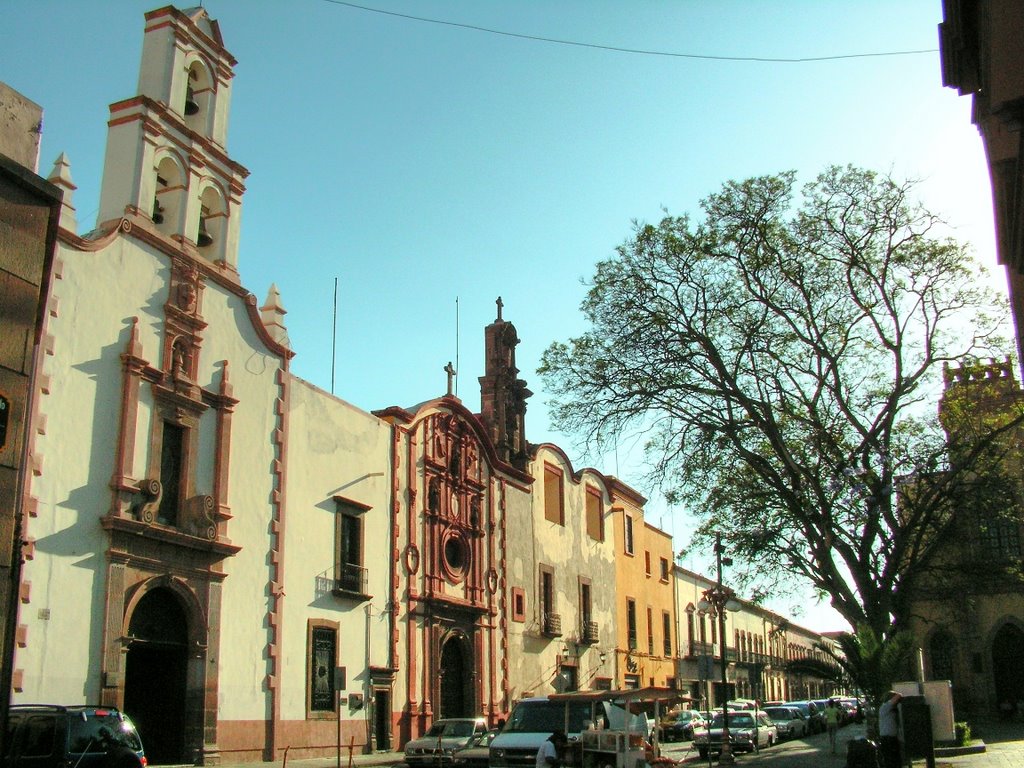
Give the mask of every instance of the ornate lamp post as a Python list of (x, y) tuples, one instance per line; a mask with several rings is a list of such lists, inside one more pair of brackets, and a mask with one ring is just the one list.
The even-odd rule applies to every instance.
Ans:
[(722, 747), (719, 759), (719, 765), (728, 765), (735, 764), (735, 759), (732, 753), (730, 740), (727, 701), (727, 648), (725, 614), (726, 610), (737, 612), (740, 607), (733, 590), (722, 585), (722, 565), (732, 565), (731, 559), (722, 557), (724, 548), (721, 541), (721, 535), (717, 533), (715, 547), (717, 570), (716, 586), (704, 591), (703, 596), (697, 607), (701, 610), (715, 609), (719, 622), (720, 656), (723, 724)]

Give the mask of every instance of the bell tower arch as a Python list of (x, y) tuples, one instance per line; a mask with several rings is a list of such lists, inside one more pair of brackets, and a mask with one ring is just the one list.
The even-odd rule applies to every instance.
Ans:
[(200, 7), (183, 11), (168, 6), (147, 14), (137, 95), (111, 105), (98, 223), (101, 227), (125, 216), (200, 258), (236, 280), (241, 200), (248, 171), (230, 159), (226, 147), (233, 68), (236, 62), (224, 47), (218, 24)]

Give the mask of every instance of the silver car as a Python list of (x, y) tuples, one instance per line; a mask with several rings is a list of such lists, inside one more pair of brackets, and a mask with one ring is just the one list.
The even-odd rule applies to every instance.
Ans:
[(485, 733), (488, 729), (487, 721), (482, 717), (474, 718), (448, 718), (436, 720), (422, 737), (408, 741), (405, 746), (405, 763), (412, 768), (427, 768), (440, 765), (451, 766), (454, 752), (467, 745), (476, 735)]
[(800, 710), (796, 708), (780, 706), (767, 707), (763, 710), (770, 718), (776, 726), (779, 740), (791, 738), (800, 738), (806, 735), (808, 728), (806, 719)]
[[(778, 741), (777, 727), (763, 711), (733, 711), (728, 713), (729, 742), (733, 752), (752, 751), (771, 746)], [(709, 753), (718, 753), (722, 751), (724, 724), (723, 714), (718, 712), (705, 730), (694, 732), (694, 742), (701, 757), (706, 758)]]

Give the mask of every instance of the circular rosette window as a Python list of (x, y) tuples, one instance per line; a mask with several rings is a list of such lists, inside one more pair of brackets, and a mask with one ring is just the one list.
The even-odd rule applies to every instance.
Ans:
[(463, 535), (452, 529), (448, 529), (445, 533), (442, 540), (442, 556), (443, 566), (447, 576), (453, 581), (457, 582), (464, 579), (469, 569), (471, 556), (469, 545)]

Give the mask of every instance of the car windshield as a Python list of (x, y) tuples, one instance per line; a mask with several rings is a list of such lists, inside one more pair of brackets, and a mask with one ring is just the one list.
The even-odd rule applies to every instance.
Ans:
[[(754, 724), (754, 719), (752, 715), (748, 713), (730, 712), (728, 719), (730, 728), (752, 728)], [(715, 715), (712, 725), (713, 728), (724, 728), (724, 719), (721, 713)]]
[(773, 720), (789, 720), (794, 718), (793, 710), (785, 708), (769, 708), (764, 710)]
[(473, 734), (474, 727), (474, 723), (470, 721), (439, 721), (434, 723), (425, 735), (428, 737), (443, 737), (448, 738), (467, 737)]
[(569, 719), (567, 733), (578, 733), (584, 730), (584, 723), (591, 719), (591, 707), (589, 703), (583, 702), (566, 703), (547, 701), (525, 701), (519, 703), (513, 711), (503, 732), (545, 732), (550, 733), (555, 729), (563, 726), (566, 705), (569, 707)]

